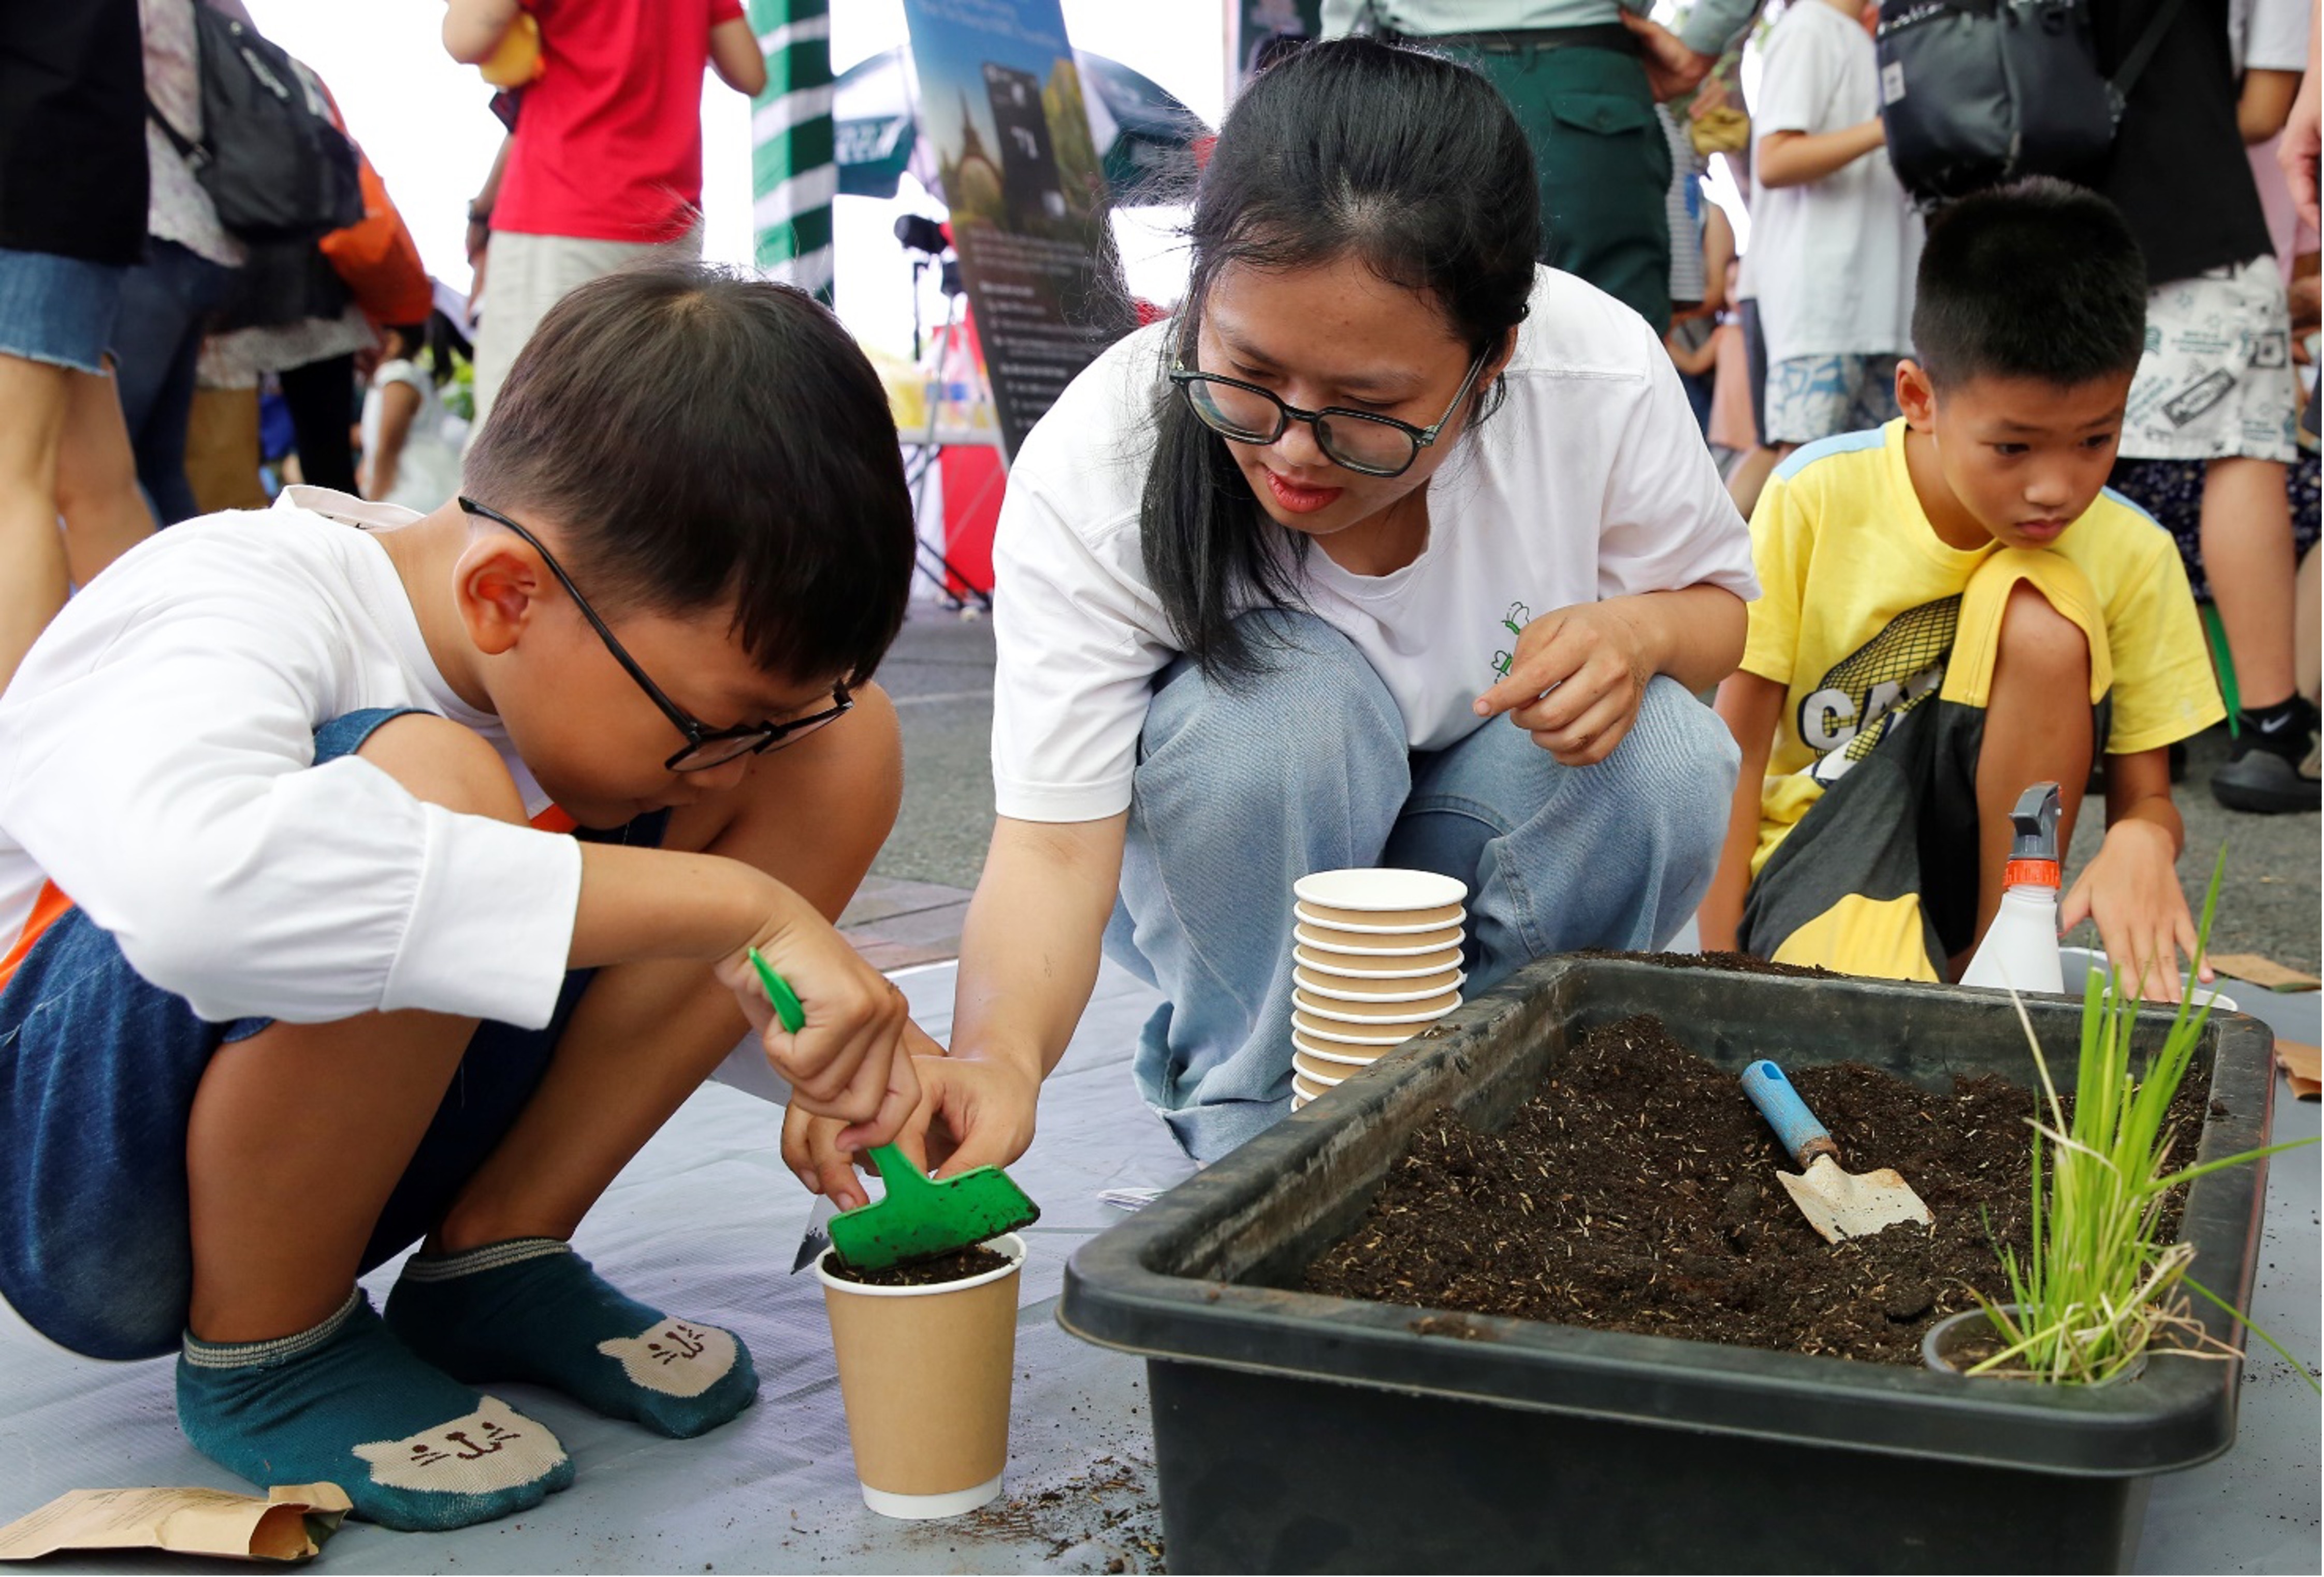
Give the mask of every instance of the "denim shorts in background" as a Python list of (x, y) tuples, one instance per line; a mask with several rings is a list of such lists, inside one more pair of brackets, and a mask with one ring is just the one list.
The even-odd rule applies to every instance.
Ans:
[[(182, 999), (151, 985), (133, 970), (111, 936), (74, 909), (42, 934), (0, 996), (0, 1295), (42, 1335), (86, 1356), (128, 1360), (177, 1351), (184, 1327), (191, 1278), (185, 1137), (193, 1098), (213, 1054), (270, 1027), (266, 1018), (208, 1023)], [(427, 1233), (520, 1114), (545, 1071), (592, 972), (570, 972), (549, 1027), (536, 1031), (490, 1021), (479, 1024), (436, 1115), (382, 1213), (361, 1264), (368, 1271)], [(374, 710), (334, 719), (316, 732), (316, 764), (352, 752), (396, 711)], [(576, 835), (591, 841), (659, 845), (668, 816), (658, 812), (616, 830)]]
[(112, 342), (126, 268), (46, 254), (0, 248), (0, 353), (101, 376), (106, 371), (105, 359)]

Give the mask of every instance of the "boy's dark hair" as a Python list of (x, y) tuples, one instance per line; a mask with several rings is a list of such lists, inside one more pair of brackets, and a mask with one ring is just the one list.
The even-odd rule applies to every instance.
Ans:
[(1960, 198), (1932, 217), (1920, 264), (1912, 329), (1916, 358), (1940, 390), (1980, 376), (2035, 379), (2062, 388), (2135, 371), (2144, 349), (2148, 282), (2142, 254), (2126, 221), (2111, 201), (2092, 191), (2053, 178), (2035, 177)]
[[(1248, 84), (1227, 116), (1193, 199), (1190, 282), (1169, 351), (1192, 368), (1204, 298), (1227, 264), (1289, 271), (1355, 256), (1384, 280), (1432, 297), (1474, 355), (1494, 348), (1526, 316), (1540, 239), (1535, 165), (1523, 132), (1498, 90), (1480, 73), (1441, 56), (1359, 37), (1316, 42), (1284, 54)], [(1232, 621), (1250, 594), (1278, 608), (1296, 600), (1295, 567), (1307, 542), (1270, 527), (1222, 438), (1201, 423), (1167, 382), (1157, 401), (1157, 443), (1141, 503), (1143, 561), (1180, 647), (1211, 677), (1234, 680), (1264, 666)], [(1481, 420), (1502, 391), (1478, 388), (1471, 411)]]
[(902, 623), (917, 546), (912, 511), (885, 390), (860, 349), (831, 313), (799, 290), (699, 263), (669, 261), (632, 267), (583, 285), (557, 303), (521, 351), (463, 466), (466, 494), (521, 519), (531, 511), (560, 527), (558, 556), (602, 613), (627, 608), (678, 615), (733, 606), (734, 635), (762, 670), (805, 680), (838, 673), (855, 685), (871, 675)]

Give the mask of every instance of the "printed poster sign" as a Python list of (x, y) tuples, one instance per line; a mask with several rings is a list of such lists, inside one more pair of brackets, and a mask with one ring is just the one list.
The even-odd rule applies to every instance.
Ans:
[(1005, 448), (1011, 454), (1074, 376), (1109, 344), (1134, 325), (1133, 312), (1112, 261), (1105, 181), (1058, 0), (904, 0), (918, 88), (918, 122), (934, 145), (964, 284), (972, 301)]

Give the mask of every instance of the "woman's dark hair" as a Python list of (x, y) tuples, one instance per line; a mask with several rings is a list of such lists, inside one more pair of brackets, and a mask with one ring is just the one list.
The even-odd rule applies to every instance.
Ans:
[[(1381, 279), (1430, 298), (1475, 355), (1495, 350), (1525, 316), (1540, 240), (1533, 156), (1515, 116), (1486, 78), (1443, 57), (1360, 37), (1315, 42), (1276, 60), (1247, 87), (1227, 116), (1194, 196), (1189, 287), (1168, 350), (1190, 367), (1206, 292), (1229, 264), (1282, 272), (1358, 258)], [(1144, 564), (1180, 647), (1212, 678), (1231, 681), (1260, 672), (1264, 658), (1232, 622), (1238, 598), (1252, 594), (1273, 607), (1292, 605), (1305, 539), (1271, 528), (1222, 438), (1202, 424), (1167, 383), (1157, 403), (1157, 443), (1140, 507)], [(1480, 420), (1498, 401), (1499, 380), (1471, 408)]]
[(2146, 266), (2132, 230), (2113, 203), (2096, 192), (2052, 178), (2034, 177), (1960, 198), (1932, 218), (1918, 272), (1912, 331), (1915, 357), (1940, 392), (1979, 376), (2033, 379), (2061, 389), (2135, 372), (2144, 349), (2147, 291)]
[(529, 510), (560, 527), (559, 556), (602, 613), (632, 607), (675, 616), (733, 608), (733, 633), (761, 670), (808, 681), (834, 673), (854, 684), (869, 678), (902, 623), (917, 546), (912, 511), (885, 390), (862, 353), (834, 315), (799, 290), (687, 260), (631, 267), (580, 287), (553, 307), (520, 354), (464, 465), (464, 492), (522, 521)]

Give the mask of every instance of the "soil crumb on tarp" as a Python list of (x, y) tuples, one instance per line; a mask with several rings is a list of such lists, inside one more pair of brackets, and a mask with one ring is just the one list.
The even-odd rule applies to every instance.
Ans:
[(827, 1267), (835, 1278), (861, 1285), (886, 1286), (923, 1286), (965, 1279), (1005, 1268), (1010, 1263), (1008, 1256), (981, 1244), (935, 1257), (908, 1260), (890, 1267), (867, 1270), (849, 1266), (834, 1255)]
[[(1860, 1064), (1786, 1067), (1787, 1076), (1840, 1145), (1847, 1170), (1896, 1167), (1936, 1220), (1829, 1245), (1805, 1223), (1775, 1176), (1794, 1167), (1735, 1076), (1678, 1045), (1655, 1016), (1639, 1014), (1584, 1036), (1501, 1132), (1482, 1134), (1446, 1113), (1421, 1125), (1359, 1228), (1309, 1268), (1306, 1290), (1372, 1301), (1895, 1363), (1919, 1364), (1921, 1335), (1941, 1316), (1975, 1306), (1972, 1287), (1998, 1301), (2008, 1296), (1994, 1243), (2026, 1244), (2033, 1092), (1992, 1076), (1959, 1080), (1940, 1094)], [(2183, 1092), (2173, 1110), (2181, 1163), (2191, 1158), (2201, 1122), (2201, 1098)]]

